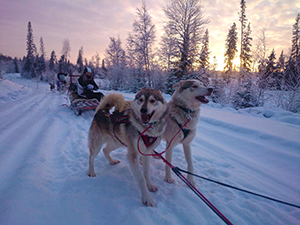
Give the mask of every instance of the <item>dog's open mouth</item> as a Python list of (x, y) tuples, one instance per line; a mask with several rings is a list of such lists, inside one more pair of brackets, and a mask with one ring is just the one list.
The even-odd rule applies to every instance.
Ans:
[(196, 96), (196, 99), (205, 104), (209, 103), (209, 101), (206, 97), (205, 99), (205, 96)]
[(146, 124), (147, 123), (149, 122), (152, 117), (154, 113), (154, 110), (152, 113), (148, 114), (141, 114), (141, 119), (142, 123)]

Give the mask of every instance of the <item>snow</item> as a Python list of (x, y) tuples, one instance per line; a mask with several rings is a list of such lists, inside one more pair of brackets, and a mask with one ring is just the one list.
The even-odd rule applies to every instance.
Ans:
[[(161, 160), (152, 158), (150, 169), (153, 181), (159, 188), (158, 193), (151, 193), (155, 204), (153, 208), (144, 206), (141, 202), (140, 192), (131, 172), (126, 157), (126, 149), (122, 148), (112, 153), (114, 157), (121, 160), (121, 164), (110, 166), (101, 152), (95, 161), (96, 178), (87, 177), (88, 160), (87, 135), (94, 112), (84, 112), (82, 116), (77, 116), (67, 107), (62, 105), (68, 102), (62, 94), (49, 92), (49, 84), (21, 79), (18, 74), (7, 74), (0, 84), (0, 224), (146, 224), (225, 224), (222, 220), (197, 197), (179, 178), (173, 175), (176, 181), (173, 185), (164, 182), (164, 164)], [(229, 107), (223, 108), (215, 104), (210, 104), (202, 107), (200, 121), (197, 127), (198, 133), (192, 144), (195, 173), (225, 183), (295, 204), (300, 206), (300, 116), (277, 108), (255, 108), (236, 111)], [(300, 209), (278, 203), (221, 186), (196, 178), (198, 190), (210, 201), (234, 224), (300, 224)], [(181, 145), (174, 148), (173, 165), (187, 169)], [(125, 99), (133, 99), (134, 94), (124, 93)], [(166, 143), (162, 143), (156, 151), (163, 151)], [(170, 96), (165, 95), (168, 101)]]

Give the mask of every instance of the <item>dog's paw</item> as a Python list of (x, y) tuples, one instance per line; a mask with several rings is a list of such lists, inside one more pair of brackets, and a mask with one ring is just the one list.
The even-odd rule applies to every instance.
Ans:
[(145, 206), (149, 206), (154, 207), (154, 204), (150, 196), (149, 196), (145, 198), (142, 198), (142, 201)]
[(187, 180), (195, 187), (196, 186), (196, 182), (194, 181), (194, 177), (191, 175), (187, 175)]
[(147, 184), (148, 190), (151, 192), (157, 192), (158, 190), (158, 189), (155, 185), (151, 184)]
[(111, 165), (115, 165), (120, 163), (120, 161), (118, 160), (113, 160), (109, 162), (110, 164)]
[(170, 177), (170, 178), (165, 177), (164, 181), (168, 183), (175, 183), (175, 180), (174, 179)]
[(90, 177), (96, 177), (96, 174), (94, 173), (88, 173), (87, 175)]

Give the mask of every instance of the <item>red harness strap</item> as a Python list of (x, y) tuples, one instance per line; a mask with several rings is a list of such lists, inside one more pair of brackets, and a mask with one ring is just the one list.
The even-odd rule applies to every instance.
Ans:
[(144, 135), (141, 135), (142, 139), (143, 139), (144, 143), (146, 146), (147, 147), (151, 146), (157, 139), (157, 137), (153, 137), (146, 135), (142, 134)]

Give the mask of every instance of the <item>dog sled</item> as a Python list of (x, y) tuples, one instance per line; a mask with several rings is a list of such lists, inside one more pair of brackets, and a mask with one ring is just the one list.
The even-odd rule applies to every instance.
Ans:
[(83, 111), (91, 110), (95, 110), (97, 107), (99, 103), (98, 99), (92, 98), (94, 99), (89, 99), (89, 98), (78, 95), (77, 90), (78, 83), (77, 82), (78, 78), (82, 75), (74, 75), (70, 74), (70, 83), (68, 92), (68, 96), (70, 101), (70, 107), (74, 112), (77, 116), (81, 115)]

